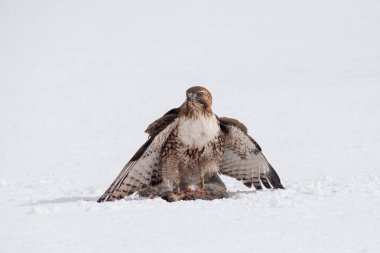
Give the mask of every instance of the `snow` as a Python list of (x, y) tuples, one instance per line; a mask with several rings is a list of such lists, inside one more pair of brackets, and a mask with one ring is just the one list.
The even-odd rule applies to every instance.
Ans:
[[(115, 250), (129, 252), (208, 252), (380, 252), (380, 234), (380, 134), (380, 2), (373, 0), (299, 1), (175, 1), (51, 1), (1, 0), (0, 8), (0, 252), (111, 252)], [(143, 131), (153, 120), (184, 101), (186, 89), (194, 85), (204, 85), (214, 94), (214, 110), (218, 115), (237, 118), (245, 123), (280, 176), (286, 190), (257, 192), (232, 179), (223, 177), (232, 198), (221, 200), (168, 203), (160, 199), (142, 199), (135, 196), (123, 201), (99, 204), (95, 202), (147, 137)]]

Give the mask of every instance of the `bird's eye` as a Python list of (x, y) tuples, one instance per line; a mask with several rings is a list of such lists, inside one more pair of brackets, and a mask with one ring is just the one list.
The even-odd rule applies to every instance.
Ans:
[(203, 96), (203, 92), (198, 92), (197, 95), (198, 97), (202, 97)]

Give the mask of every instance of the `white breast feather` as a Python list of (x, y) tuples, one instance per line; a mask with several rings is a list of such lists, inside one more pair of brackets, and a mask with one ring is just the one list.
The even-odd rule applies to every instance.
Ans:
[(188, 145), (192, 147), (202, 148), (203, 147), (212, 140), (218, 136), (220, 129), (217, 119), (215, 115), (209, 117), (199, 117), (195, 119), (180, 119), (179, 126), (179, 137), (183, 144)]

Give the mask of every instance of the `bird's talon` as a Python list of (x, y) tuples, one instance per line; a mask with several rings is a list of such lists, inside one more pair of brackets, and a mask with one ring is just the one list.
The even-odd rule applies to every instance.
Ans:
[(181, 196), (172, 192), (170, 193), (164, 194), (161, 198), (167, 201), (168, 202), (175, 202), (181, 200)]

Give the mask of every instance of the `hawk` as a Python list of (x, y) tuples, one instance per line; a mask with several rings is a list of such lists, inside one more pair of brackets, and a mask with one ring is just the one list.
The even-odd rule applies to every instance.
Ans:
[[(148, 126), (145, 132), (149, 134), (149, 138), (126, 165), (108, 189), (97, 202), (118, 200), (135, 193), (142, 195), (156, 194), (170, 201), (187, 199), (190, 195), (194, 198), (211, 199), (225, 197), (226, 189), (218, 174), (223, 174), (242, 181), (244, 185), (260, 190), (264, 187), (270, 189), (284, 189), (276, 172), (263, 155), (260, 147), (248, 133), (246, 126), (237, 120), (225, 117), (219, 118), (212, 112), (212, 95), (205, 87), (196, 86), (186, 90), (186, 101), (179, 107), (171, 110)], [(190, 194), (195, 192), (200, 194)]]

